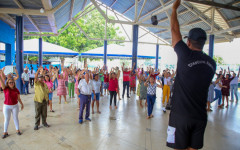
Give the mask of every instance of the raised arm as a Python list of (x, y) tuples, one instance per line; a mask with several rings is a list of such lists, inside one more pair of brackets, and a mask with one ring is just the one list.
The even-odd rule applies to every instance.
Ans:
[(125, 66), (124, 62), (122, 66), (122, 71), (124, 71), (124, 64)]
[(117, 79), (119, 80), (120, 75), (121, 71), (119, 70), (118, 69)]
[(239, 69), (237, 77), (239, 77), (240, 71), (240, 66)]
[(14, 81), (16, 81), (19, 77), (19, 75), (17, 69), (15, 67), (16, 77), (14, 77)]
[(172, 72), (171, 79), (175, 77), (174, 76), (176, 75), (176, 73), (173, 69)]
[(177, 10), (180, 5), (181, 1), (182, 0), (176, 0), (173, 5), (171, 19), (171, 27), (172, 41), (172, 45), (174, 48), (176, 44), (181, 40), (182, 40), (182, 36), (181, 36), (179, 23), (177, 17)]
[(3, 67), (2, 72), (3, 72), (2, 77), (4, 82), (6, 79), (6, 77), (4, 73), (5, 67)]
[(42, 68), (44, 67), (40, 66), (37, 71), (35, 75), (34, 81), (36, 84), (38, 77), (38, 75), (41, 69), (44, 69)]
[(3, 77), (3, 73), (4, 75), (3, 70), (0, 70), (0, 76), (1, 74), (0, 79), (1, 86), (3, 90), (5, 89), (5, 85), (4, 81), (5, 81)]
[(224, 71), (223, 76), (225, 76), (226, 70), (225, 68)]
[(161, 81), (159, 80), (157, 81), (161, 84), (157, 84), (157, 87), (162, 88), (163, 86)]
[(150, 74), (147, 78), (146, 83), (145, 81), (144, 86), (148, 87), (148, 83), (150, 78)]
[(131, 69), (131, 73), (134, 69), (136, 64), (134, 61), (132, 68)]

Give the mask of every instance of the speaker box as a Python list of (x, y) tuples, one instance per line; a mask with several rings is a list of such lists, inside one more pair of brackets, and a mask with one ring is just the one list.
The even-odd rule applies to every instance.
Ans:
[(155, 15), (156, 16), (152, 16), (151, 19), (152, 25), (157, 25), (158, 23), (157, 16)]

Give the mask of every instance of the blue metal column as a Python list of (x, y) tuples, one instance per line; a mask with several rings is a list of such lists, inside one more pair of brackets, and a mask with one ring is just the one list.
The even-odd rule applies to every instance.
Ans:
[(39, 57), (39, 66), (42, 66), (43, 64), (43, 59), (42, 46), (42, 39), (40, 36), (39, 41), (39, 55), (38, 53)]
[(212, 59), (214, 55), (214, 35), (210, 35), (209, 38), (209, 55)]
[(157, 43), (156, 48), (156, 59), (155, 66), (156, 70), (155, 71), (159, 70), (158, 69), (158, 65), (159, 53), (159, 45)]
[(135, 62), (135, 66), (134, 69), (138, 68), (137, 67), (137, 59), (138, 45), (138, 32), (139, 26), (137, 25), (133, 25), (133, 40), (132, 55), (132, 67)]
[[(104, 63), (105, 67), (107, 67), (107, 40), (104, 40)], [(105, 69), (106, 69), (107, 68), (105, 68)]]
[(16, 67), (18, 71), (20, 77), (18, 79), (16, 84), (18, 89), (22, 95), (23, 92), (23, 86), (21, 78), (21, 74), (23, 73), (23, 62), (24, 64), (23, 57), (23, 17), (21, 16), (16, 16)]
[(5, 65), (7, 66), (8, 65), (12, 65), (12, 55), (11, 44), (5, 44)]

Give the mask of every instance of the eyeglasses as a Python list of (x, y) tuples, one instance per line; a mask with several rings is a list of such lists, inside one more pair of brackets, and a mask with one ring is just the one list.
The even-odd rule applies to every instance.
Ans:
[(14, 82), (7, 82), (10, 84), (14, 84)]

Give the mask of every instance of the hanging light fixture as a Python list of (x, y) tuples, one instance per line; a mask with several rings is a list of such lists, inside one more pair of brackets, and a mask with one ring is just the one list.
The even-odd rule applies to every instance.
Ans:
[(40, 13), (44, 13), (44, 9), (42, 7), (40, 10)]

